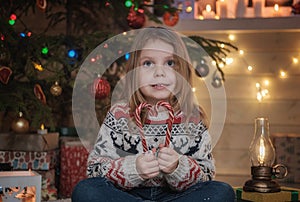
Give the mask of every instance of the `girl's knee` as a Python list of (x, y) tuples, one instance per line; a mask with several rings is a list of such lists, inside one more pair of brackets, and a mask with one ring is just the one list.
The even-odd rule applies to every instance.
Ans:
[(235, 193), (233, 188), (228, 184), (224, 182), (215, 181), (211, 181), (212, 185), (212, 187), (215, 191), (219, 198), (223, 200), (221, 201), (228, 202), (226, 201), (230, 202), (235, 200)]

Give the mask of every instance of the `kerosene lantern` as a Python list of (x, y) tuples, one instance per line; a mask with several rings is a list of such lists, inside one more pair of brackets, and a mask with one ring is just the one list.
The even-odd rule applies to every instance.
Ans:
[(244, 185), (243, 190), (245, 191), (254, 192), (269, 193), (282, 191), (279, 185), (276, 181), (272, 179), (274, 177), (279, 179), (285, 177), (287, 174), (287, 170), (285, 166), (281, 164), (276, 164), (278, 165), (273, 166), (275, 159), (275, 150), (269, 135), (269, 122), (267, 118), (255, 118), (255, 132), (249, 150), (251, 161), (252, 166), (251, 167), (251, 171), (252, 179), (247, 181)]

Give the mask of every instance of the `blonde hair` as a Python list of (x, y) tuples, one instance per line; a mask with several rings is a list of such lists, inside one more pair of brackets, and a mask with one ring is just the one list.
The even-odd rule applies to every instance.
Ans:
[(138, 86), (137, 72), (133, 70), (139, 66), (139, 58), (142, 50), (146, 43), (150, 40), (160, 40), (172, 46), (174, 50), (174, 57), (176, 65), (175, 64), (174, 70), (181, 76), (177, 76), (176, 95), (170, 95), (168, 102), (172, 105), (175, 113), (181, 111), (187, 116), (187, 120), (191, 116), (197, 112), (200, 113), (201, 118), (206, 124), (206, 116), (204, 111), (201, 107), (197, 105), (194, 95), (191, 88), (192, 82), (192, 71), (193, 67), (190, 62), (190, 60), (187, 49), (180, 35), (172, 31), (165, 28), (159, 27), (152, 27), (150, 28), (140, 29), (133, 42), (130, 57), (126, 63), (127, 73), (130, 72), (132, 76), (130, 76), (126, 79), (125, 86), (126, 91), (124, 95), (128, 97), (129, 102), (130, 112), (133, 113), (139, 104), (146, 101)]

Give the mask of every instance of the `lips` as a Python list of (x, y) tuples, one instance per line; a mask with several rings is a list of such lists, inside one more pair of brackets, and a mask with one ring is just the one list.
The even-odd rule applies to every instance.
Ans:
[(163, 89), (169, 86), (169, 84), (165, 84), (160, 83), (156, 84), (153, 84), (150, 86), (156, 89)]

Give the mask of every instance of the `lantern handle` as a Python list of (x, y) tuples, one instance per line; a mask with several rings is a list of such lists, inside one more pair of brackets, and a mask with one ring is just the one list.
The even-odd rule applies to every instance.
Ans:
[(275, 176), (278, 179), (282, 179), (287, 176), (288, 172), (287, 167), (285, 165), (281, 164), (275, 164), (277, 165), (273, 166), (273, 170), (272, 172)]

